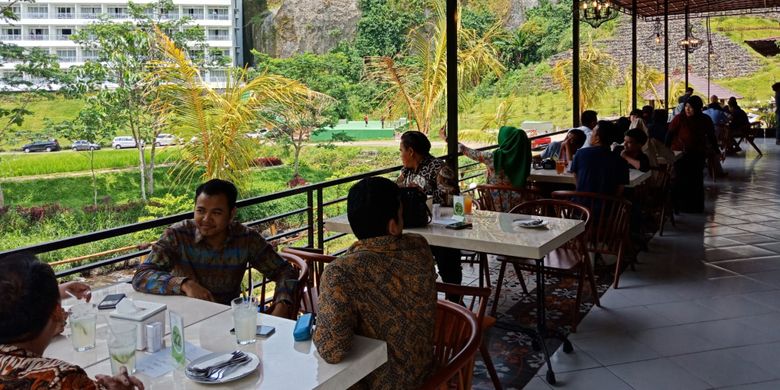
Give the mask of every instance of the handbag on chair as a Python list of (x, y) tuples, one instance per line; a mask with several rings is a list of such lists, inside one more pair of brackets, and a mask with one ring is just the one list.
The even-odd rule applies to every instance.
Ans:
[(427, 195), (417, 188), (407, 187), (402, 187), (400, 190), (400, 197), (403, 208), (403, 223), (404, 227), (413, 228), (426, 226), (431, 222), (432, 214), (426, 203), (427, 199)]

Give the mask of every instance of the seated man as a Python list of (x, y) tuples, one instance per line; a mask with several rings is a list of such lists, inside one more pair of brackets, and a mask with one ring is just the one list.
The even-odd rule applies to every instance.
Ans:
[(297, 273), (290, 264), (277, 254), (259, 233), (235, 221), (237, 190), (232, 183), (214, 178), (196, 188), (194, 219), (182, 221), (169, 227), (152, 247), (152, 251), (144, 262), (140, 264), (132, 280), (133, 286), (139, 292), (166, 295), (182, 295), (226, 304), (241, 294), (241, 282), (248, 264), (276, 283), (272, 315), (291, 317), (292, 294), (297, 284)]
[(130, 376), (123, 366), (118, 376), (97, 375), (95, 380), (91, 379), (82, 367), (53, 358), (43, 356), (45, 351), (55, 337), (61, 333), (65, 326), (67, 315), (61, 305), (61, 293), (64, 289), (79, 294), (88, 290), (88, 286), (81, 284), (69, 284), (58, 287), (55, 275), (51, 267), (29, 254), (17, 254), (0, 259), (0, 296), (2, 300), (0, 307), (0, 389), (76, 389), (91, 390), (104, 389), (121, 390), (144, 389), (143, 385), (137, 378)]
[(626, 162), (610, 150), (608, 146), (601, 143), (601, 133), (611, 133), (613, 124), (608, 121), (599, 121), (591, 135), (591, 147), (582, 148), (577, 152), (571, 164), (570, 171), (575, 174), (576, 190), (580, 192), (591, 192), (612, 195), (622, 195), (623, 187), (629, 183), (629, 174)]
[(322, 358), (329, 363), (338, 363), (348, 354), (354, 334), (387, 341), (388, 361), (359, 382), (356, 387), (376, 389), (414, 389), (421, 385), (434, 368), (433, 339), (437, 295), (435, 286), (436, 276), (432, 254), (425, 239), (415, 234), (402, 234), (403, 222), (398, 187), (390, 180), (378, 176), (361, 180), (350, 189), (348, 196), (348, 221), (357, 240), (344, 255), (327, 266), (322, 276), (317, 325), (313, 340)]
[(626, 131), (624, 138), (623, 149), (620, 153), (620, 157), (628, 164), (630, 169), (636, 169), (646, 173), (650, 168), (650, 162), (648, 157), (642, 150), (648, 139), (647, 135), (640, 129), (636, 128)]
[[(581, 115), (581, 121), (582, 125), (575, 129), (581, 130), (586, 136), (583, 147), (587, 147), (591, 145), (591, 136), (592, 130), (598, 122), (597, 113), (591, 110), (586, 110)], [(554, 141), (541, 153), (540, 157), (541, 159), (552, 158), (559, 158), (562, 147), (562, 141)]]

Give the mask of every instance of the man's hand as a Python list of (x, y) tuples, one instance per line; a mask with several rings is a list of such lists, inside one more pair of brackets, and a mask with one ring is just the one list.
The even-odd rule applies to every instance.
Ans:
[(195, 281), (191, 279), (187, 279), (181, 286), (181, 290), (186, 296), (214, 302), (214, 298), (209, 290), (205, 288)]
[(68, 298), (71, 296), (67, 293), (73, 294), (77, 299), (83, 299), (87, 302), (91, 301), (91, 288), (86, 284), (79, 282), (71, 281), (73, 282), (67, 282), (59, 285), (59, 292), (62, 299)]
[(278, 301), (280, 302), (275, 303), (273, 309), (271, 313), (271, 315), (283, 318), (290, 318), (290, 307), (287, 303), (283, 301)]
[(140, 380), (133, 376), (128, 375), (126, 368), (124, 366), (120, 368), (120, 372), (117, 376), (96, 375), (97, 382), (107, 389), (110, 390), (132, 390), (136, 389), (140, 390), (144, 390), (144, 385)]

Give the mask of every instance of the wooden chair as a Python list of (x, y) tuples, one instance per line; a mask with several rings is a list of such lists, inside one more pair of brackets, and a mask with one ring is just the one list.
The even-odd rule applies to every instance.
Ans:
[(587, 249), (598, 258), (603, 255), (613, 255), (617, 257), (614, 279), (613, 288), (618, 289), (621, 268), (627, 248), (629, 228), (631, 203), (624, 199), (615, 196), (593, 193), (570, 191), (556, 191), (552, 193), (552, 198), (559, 199), (572, 200), (588, 208), (592, 214), (586, 236)]
[[(541, 216), (583, 220), (586, 225), (586, 231), (545, 256), (543, 272), (565, 277), (573, 277), (579, 280), (573, 313), (572, 332), (574, 332), (579, 321), (579, 308), (586, 278), (591, 287), (591, 293), (596, 306), (600, 306), (597, 288), (585, 241), (590, 224), (590, 212), (586, 207), (572, 202), (561, 200), (544, 199), (526, 202), (515, 207), (511, 212), (516, 214), (535, 215)], [(501, 264), (499, 275), (499, 280), (492, 308), (491, 314), (495, 313), (500, 295), (500, 288), (504, 275), (507, 263), (512, 263), (521, 278), (520, 270), (531, 272), (539, 272), (535, 259), (526, 259), (510, 257), (498, 257)], [(537, 288), (544, 288), (544, 286), (537, 286)]]
[[(477, 204), (480, 210), (484, 210), (500, 212), (507, 212), (520, 203), (530, 200), (541, 199), (541, 193), (534, 189), (514, 187), (505, 185), (492, 185), (485, 184), (477, 186), (476, 191), (478, 195), (478, 200)], [(480, 277), (479, 282), (480, 287), (486, 286), (491, 288), (490, 273), (487, 254), (462, 251), (461, 264), (478, 264)], [(523, 278), (519, 278), (524, 292), (527, 292), (527, 288), (524, 282)]]
[(462, 390), (471, 389), (474, 358), (480, 344), (480, 333), (476, 318), (473, 313), (461, 306), (448, 301), (438, 300), (437, 305), (434, 332), (433, 349), (436, 368), (429, 378), (419, 389), (424, 390), (450, 390), (455, 389)]
[(282, 253), (291, 254), (303, 259), (307, 264), (309, 271), (305, 290), (303, 296), (303, 303), (304, 311), (313, 313), (316, 315), (318, 311), (318, 297), (320, 294), (320, 280), (323, 272), (326, 265), (336, 259), (336, 256), (324, 255), (320, 249), (306, 248), (294, 248), (289, 247), (282, 249)]
[[(296, 319), (301, 307), (301, 300), (302, 300), (309, 275), (309, 270), (305, 261), (299, 257), (288, 253), (281, 253), (280, 256), (293, 266), (298, 271), (297, 288), (292, 294), (293, 307), (290, 308), (287, 318), (295, 320)], [(261, 283), (260, 301), (264, 308), (267, 298), (266, 287), (270, 281), (264, 274), (262, 285)], [(250, 277), (249, 286), (249, 291), (253, 291), (255, 286), (251, 280), (251, 266), (249, 272)]]
[[(437, 291), (446, 295), (462, 296), (461, 304), (470, 310), (476, 315), (479, 328), (479, 334), (483, 336), (488, 329), (495, 325), (496, 321), (495, 317), (486, 315), (487, 301), (491, 294), (491, 289), (487, 288), (457, 285), (453, 284), (437, 282), (436, 285)], [(503, 389), (483, 338), (480, 343), (479, 350), (491, 379), (495, 389)]]

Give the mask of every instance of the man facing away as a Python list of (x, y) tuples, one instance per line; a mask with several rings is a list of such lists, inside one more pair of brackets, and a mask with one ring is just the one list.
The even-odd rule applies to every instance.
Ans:
[(349, 353), (354, 334), (387, 341), (388, 361), (356, 384), (355, 388), (386, 389), (414, 389), (420, 386), (434, 368), (433, 339), (437, 295), (435, 286), (436, 276), (431, 250), (423, 237), (413, 234), (402, 234), (403, 220), (398, 186), (387, 178), (374, 177), (363, 179), (351, 188), (348, 195), (348, 218), (352, 231), (358, 240), (347, 250), (346, 254), (329, 264), (322, 275), (317, 325), (313, 340), (321, 357), (329, 363), (338, 363)]
[(284, 317), (292, 317), (292, 296), (297, 284), (297, 273), (292, 266), (278, 255), (259, 233), (235, 221), (237, 192), (236, 186), (227, 181), (214, 179), (200, 185), (196, 190), (194, 219), (184, 220), (169, 227), (152, 247), (152, 251), (145, 261), (140, 264), (132, 280), (133, 286), (137, 291), (163, 295), (182, 295), (227, 304), (241, 293), (241, 282), (248, 264), (276, 283), (274, 302), (271, 314)]
[(602, 134), (609, 134), (614, 124), (608, 121), (599, 121), (591, 136), (591, 147), (580, 149), (575, 155), (569, 170), (575, 175), (576, 187), (577, 192), (590, 192), (611, 195), (622, 195), (623, 187), (629, 183), (629, 170), (626, 161), (610, 150), (608, 146), (602, 144)]

